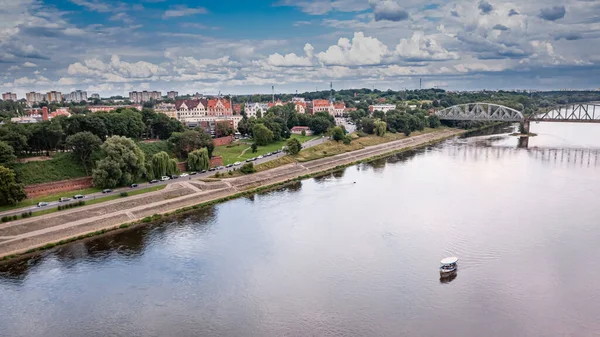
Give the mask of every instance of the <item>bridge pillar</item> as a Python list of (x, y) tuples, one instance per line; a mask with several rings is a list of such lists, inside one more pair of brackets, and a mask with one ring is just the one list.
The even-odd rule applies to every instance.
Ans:
[(518, 146), (518, 148), (528, 148), (528, 142), (530, 137), (519, 137)]
[(521, 123), (520, 121), (519, 132), (519, 133), (524, 134), (529, 134), (530, 132), (530, 121), (522, 121)]

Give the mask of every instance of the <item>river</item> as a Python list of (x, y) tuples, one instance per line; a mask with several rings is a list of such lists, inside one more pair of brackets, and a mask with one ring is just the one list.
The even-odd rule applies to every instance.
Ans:
[[(275, 191), (230, 201), (182, 218), (110, 236), (72, 244), (35, 257), (0, 266), (0, 337), (114, 336), (489, 336), (596, 336), (600, 330), (600, 270), (598, 260), (600, 249), (600, 124), (532, 123), (532, 131), (540, 135), (530, 140), (530, 149), (517, 149), (517, 139), (507, 135), (507, 128), (483, 135), (451, 140), (431, 147), (356, 166), (328, 176), (304, 181)], [(441, 282), (437, 268), (441, 258), (455, 255), (460, 258), (457, 277)]]

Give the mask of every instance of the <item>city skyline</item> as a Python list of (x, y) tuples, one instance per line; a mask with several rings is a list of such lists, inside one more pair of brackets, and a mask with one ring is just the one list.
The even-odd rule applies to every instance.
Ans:
[(449, 90), (514, 89), (557, 90), (565, 88), (582, 89), (597, 89), (600, 66), (600, 4), (589, 1), (568, 0), (564, 1), (550, 0), (540, 4), (493, 1), (459, 1), (443, 2), (379, 0), (292, 1), (288, 0), (234, 1), (226, 3), (197, 3), (190, 1), (155, 1), (143, 0), (128, 2), (96, 0), (44, 1), (34, 0), (15, 0), (1, 4), (0, 19), (5, 24), (0, 29), (0, 92), (15, 92), (22, 99), (27, 92), (71, 91), (80, 90), (107, 96), (125, 96), (132, 91), (176, 91), (181, 93), (226, 94), (270, 93), (273, 84), (279, 94), (329, 89), (329, 81), (334, 81), (334, 89), (367, 88), (402, 90), (424, 88), (437, 87)]

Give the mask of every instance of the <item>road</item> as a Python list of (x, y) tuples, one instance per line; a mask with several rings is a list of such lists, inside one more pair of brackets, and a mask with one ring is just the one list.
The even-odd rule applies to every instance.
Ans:
[[(177, 179), (162, 181), (153, 184), (147, 183), (141, 183), (136, 187), (123, 187), (113, 190), (112, 192), (106, 193), (99, 192), (86, 195), (84, 199), (74, 200), (67, 202), (57, 202), (59, 201), (49, 202), (47, 206), (38, 207), (34, 205), (0, 213), (0, 217), (7, 216), (20, 215), (25, 212), (30, 211), (34, 212), (53, 208), (59, 205), (64, 205), (77, 202), (81, 200), (93, 200), (97, 198), (118, 195), (122, 192), (129, 192), (156, 186), (165, 185), (178, 182), (183, 179), (194, 179), (211, 176), (218, 172), (222, 174), (239, 167), (240, 165), (228, 168), (224, 168), (187, 177), (181, 177)], [(328, 140), (328, 137), (319, 137), (303, 143), (303, 149), (318, 145)], [(252, 161), (256, 165), (271, 161), (287, 155), (283, 152), (277, 154)], [(244, 160), (240, 160), (243, 164)]]

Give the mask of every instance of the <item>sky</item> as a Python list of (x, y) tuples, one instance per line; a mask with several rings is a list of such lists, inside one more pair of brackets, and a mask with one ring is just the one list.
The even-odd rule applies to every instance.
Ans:
[(330, 81), (335, 89), (361, 88), (410, 89), (436, 87), (448, 90), (511, 89), (600, 89), (600, 0), (545, 0), (541, 1), (471, 0), (165, 0), (0, 0), (0, 92), (16, 92), (21, 99), (26, 92), (58, 90), (65, 93), (78, 89), (104, 96), (124, 95), (133, 90), (174, 90), (181, 93), (228, 94), (270, 93), (273, 85), (277, 94), (329, 89)]

